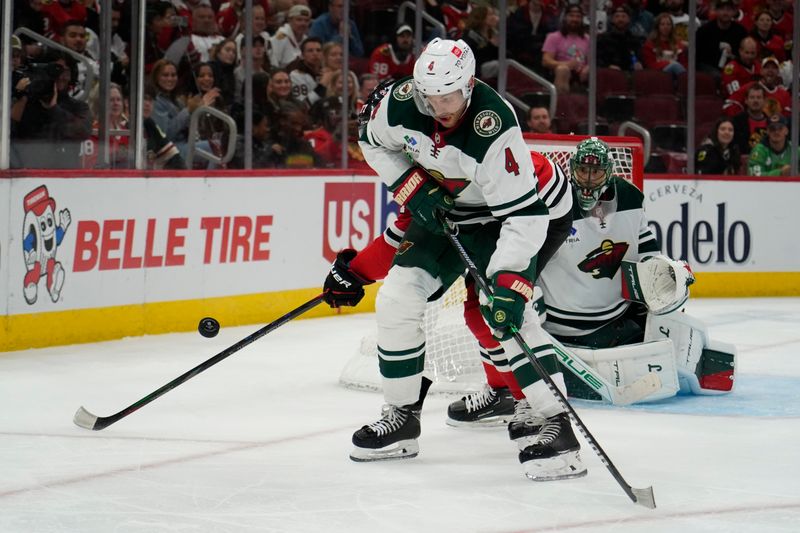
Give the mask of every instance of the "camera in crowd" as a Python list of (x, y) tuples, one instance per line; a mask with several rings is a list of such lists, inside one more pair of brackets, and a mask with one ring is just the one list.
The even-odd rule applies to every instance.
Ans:
[(28, 78), (30, 83), (25, 91), (30, 99), (34, 99), (41, 100), (52, 97), (54, 90), (54, 85), (64, 69), (61, 64), (55, 63), (30, 63), (24, 67), (13, 72), (12, 81), (12, 86), (16, 87), (16, 85), (21, 79)]

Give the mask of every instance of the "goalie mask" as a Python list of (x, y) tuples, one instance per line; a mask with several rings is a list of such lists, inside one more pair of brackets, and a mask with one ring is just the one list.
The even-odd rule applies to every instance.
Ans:
[(474, 77), (476, 65), (474, 55), (470, 47), (462, 40), (453, 41), (434, 38), (421, 53), (414, 66), (413, 76), (414, 84), (414, 99), (419, 111), (427, 115), (436, 116), (435, 112), (428, 100), (428, 96), (440, 96), (458, 92), (465, 103), (464, 109), (468, 106), (474, 84)]
[(596, 137), (592, 137), (579, 143), (575, 154), (570, 160), (571, 180), (576, 190), (579, 204), (583, 211), (588, 211), (595, 207), (603, 193), (608, 187), (612, 177), (613, 163), (610, 157), (608, 145)]

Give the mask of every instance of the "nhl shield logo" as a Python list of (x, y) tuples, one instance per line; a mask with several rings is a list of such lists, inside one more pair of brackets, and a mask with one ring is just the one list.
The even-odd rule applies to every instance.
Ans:
[(499, 116), (496, 112), (489, 110), (482, 111), (476, 115), (473, 125), (477, 134), (483, 137), (490, 137), (496, 134), (501, 128), (502, 122)]
[(410, 99), (413, 95), (413, 83), (410, 79), (404, 83), (398, 86), (394, 89), (392, 94), (394, 98), (400, 101), (404, 101)]
[(608, 239), (603, 241), (599, 247), (586, 254), (586, 258), (577, 267), (582, 271), (590, 274), (596, 279), (604, 278), (613, 279), (620, 267), (623, 258), (629, 247), (627, 242), (616, 243)]

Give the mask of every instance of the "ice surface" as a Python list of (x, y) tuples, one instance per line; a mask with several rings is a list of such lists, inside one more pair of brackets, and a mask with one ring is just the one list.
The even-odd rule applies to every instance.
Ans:
[(738, 382), (734, 394), (722, 397), (683, 397), (654, 405), (613, 408), (575, 402), (579, 414), (629, 483), (635, 487), (653, 486), (658, 507), (654, 511), (632, 504), (587, 445), (581, 451), (590, 475), (576, 480), (536, 484), (524, 478), (514, 447), (503, 431), (454, 429), (443, 424), (449, 397), (433, 396), (425, 404), (419, 458), (361, 465), (348, 460), (351, 432), (378, 417), (382, 400), (380, 394), (348, 390), (336, 385), (340, 371), (367, 331), (374, 329), (372, 314), (293, 321), (103, 431), (93, 432), (73, 426), (72, 417), (80, 405), (101, 416), (115, 413), (260, 327), (225, 328), (214, 340), (186, 333), (0, 354), (0, 532), (123, 532), (496, 532), (589, 531), (640, 532), (800, 532), (800, 299), (701, 299), (690, 301), (689, 312), (709, 323), (711, 337), (739, 346)]

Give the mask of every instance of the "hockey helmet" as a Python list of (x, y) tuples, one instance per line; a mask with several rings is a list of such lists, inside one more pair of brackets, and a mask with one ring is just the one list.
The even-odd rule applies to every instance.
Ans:
[(570, 160), (571, 181), (576, 189), (579, 205), (585, 211), (592, 209), (597, 203), (611, 181), (613, 169), (613, 162), (610, 155), (608, 144), (596, 137), (591, 137), (580, 142), (575, 153)]
[(413, 76), (414, 82), (414, 100), (420, 112), (431, 116), (436, 115), (427, 100), (427, 96), (448, 94), (460, 90), (468, 106), (474, 84), (474, 79), (476, 64), (474, 55), (470, 47), (462, 40), (450, 40), (434, 38), (421, 53), (414, 66)]

